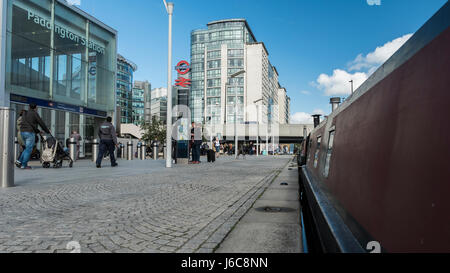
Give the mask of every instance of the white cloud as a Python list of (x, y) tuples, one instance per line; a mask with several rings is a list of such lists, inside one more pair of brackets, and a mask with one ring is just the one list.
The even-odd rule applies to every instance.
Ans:
[(313, 112), (314, 115), (319, 114), (323, 116), (325, 115), (325, 112), (321, 109), (315, 109)]
[(313, 124), (313, 118), (311, 115), (311, 114), (303, 112), (297, 112), (292, 115), (291, 116), (290, 124)]
[(319, 76), (314, 84), (310, 84), (323, 91), (326, 96), (345, 95), (349, 95), (351, 92), (351, 85), (350, 81), (353, 80), (353, 89), (355, 90), (373, 73), (397, 51), (413, 34), (407, 34), (388, 42), (381, 46), (377, 47), (374, 51), (367, 54), (368, 55), (359, 54), (353, 61), (349, 63), (349, 67), (348, 71), (341, 69), (335, 69), (332, 75), (322, 74)]
[(66, 0), (66, 2), (70, 5), (76, 5), (80, 6), (81, 4), (81, 0)]
[(353, 70), (359, 71), (362, 69), (366, 69), (374, 71), (374, 67), (375, 69), (385, 62), (412, 36), (412, 34), (407, 34), (403, 36), (395, 39), (386, 43), (382, 46), (377, 47), (374, 51), (369, 53), (365, 57), (363, 54), (359, 54), (349, 65), (350, 65), (349, 71), (355, 71)]
[(367, 4), (371, 6), (375, 5), (380, 6), (381, 4), (381, 0), (367, 0)]
[(325, 96), (346, 95), (351, 94), (351, 85), (350, 81), (353, 80), (354, 91), (368, 78), (367, 74), (363, 72), (357, 72), (352, 74), (340, 69), (333, 70), (333, 75), (322, 74), (318, 77), (317, 81), (319, 89), (324, 91)]
[(305, 95), (310, 95), (311, 93), (309, 91), (303, 90), (299, 92)]
[(313, 114), (308, 113), (304, 112), (297, 112), (292, 115), (291, 114), (290, 124), (314, 124), (312, 115), (315, 114), (325, 115), (324, 111), (320, 109), (317, 109), (313, 111)]

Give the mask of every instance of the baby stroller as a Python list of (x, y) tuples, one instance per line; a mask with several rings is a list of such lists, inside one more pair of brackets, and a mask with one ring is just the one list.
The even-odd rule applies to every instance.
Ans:
[(69, 167), (72, 168), (73, 166), (73, 161), (69, 154), (65, 151), (60, 142), (55, 139), (52, 135), (48, 136), (41, 136), (41, 140), (43, 149), (41, 156), (41, 160), (43, 168), (50, 168), (50, 166), (53, 162), (53, 168), (62, 168), (63, 160), (66, 159), (69, 161)]

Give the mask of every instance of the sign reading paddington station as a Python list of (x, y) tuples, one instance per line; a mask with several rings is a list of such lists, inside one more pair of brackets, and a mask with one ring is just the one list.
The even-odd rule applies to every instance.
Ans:
[[(190, 70), (190, 64), (186, 61), (182, 60), (184, 61), (180, 61), (175, 68), (177, 72), (181, 75), (186, 75)], [(176, 86), (187, 87), (191, 85), (191, 80), (186, 78), (180, 77), (176, 80)]]
[(76, 43), (78, 43), (91, 49), (95, 51), (100, 54), (105, 54), (105, 48), (91, 41), (89, 41), (85, 38), (81, 37), (80, 36), (65, 28), (55, 24), (53, 27), (51, 21), (44, 18), (31, 11), (27, 11), (27, 19), (39, 25), (48, 29), (49, 30), (53, 29), (56, 34), (60, 37), (64, 39), (68, 39)]

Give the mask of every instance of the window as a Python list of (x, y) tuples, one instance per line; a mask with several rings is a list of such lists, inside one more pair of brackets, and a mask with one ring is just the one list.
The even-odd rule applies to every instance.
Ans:
[(195, 63), (191, 64), (191, 67), (192, 71), (197, 71), (204, 70), (204, 63), (202, 62), (200, 63)]
[(329, 173), (330, 162), (332, 154), (334, 141), (335, 131), (333, 130), (334, 131), (330, 131), (329, 135), (328, 146), (326, 157), (326, 161), (324, 171), (324, 176), (327, 177), (328, 177)]
[(244, 54), (244, 50), (242, 49), (229, 49), (228, 52), (228, 57), (242, 57)]
[(317, 168), (319, 156), (320, 149), (321, 143), (321, 137), (320, 135), (317, 139), (317, 143), (315, 155), (314, 160), (314, 168)]
[(204, 60), (204, 54), (200, 53), (201, 54), (193, 54), (191, 57), (191, 61), (194, 62), (203, 62)]
[(202, 80), (204, 77), (204, 72), (202, 71), (198, 72), (193, 72), (191, 75), (191, 80), (193, 81)]
[(229, 78), (228, 84), (231, 86), (242, 85), (244, 85), (244, 78), (242, 77), (239, 77), (235, 78)]
[(208, 88), (206, 93), (208, 97), (220, 97), (221, 95), (221, 89), (219, 88)]
[(215, 51), (211, 51), (207, 53), (208, 60), (209, 59), (214, 59), (219, 58), (220, 60), (221, 56), (221, 51), (219, 50)]
[(207, 66), (209, 69), (216, 68), (220, 68), (221, 66), (221, 61), (219, 60), (214, 60), (212, 61), (208, 61)]
[(236, 91), (238, 95), (243, 95), (244, 93), (244, 88), (241, 86), (234, 86), (232, 87), (228, 87), (228, 95), (235, 95), (235, 93)]
[(239, 58), (241, 59), (229, 59), (228, 62), (228, 66), (231, 67), (243, 67), (244, 64), (243, 59)]
[(216, 69), (212, 70), (208, 70), (207, 73), (207, 77), (209, 78), (213, 78), (220, 77), (221, 75), (221, 70), (219, 69)]
[(221, 79), (208, 79), (207, 82), (207, 87), (213, 87), (220, 86), (221, 84)]

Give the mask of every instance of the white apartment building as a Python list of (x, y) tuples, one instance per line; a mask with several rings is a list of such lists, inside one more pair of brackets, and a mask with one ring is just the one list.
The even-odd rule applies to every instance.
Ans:
[[(234, 104), (237, 98), (238, 109), (236, 117), (238, 123), (269, 123), (276, 122), (285, 123), (290, 118), (286, 116), (288, 99), (284, 88), (284, 97), (280, 99), (277, 69), (269, 62), (269, 54), (263, 42), (257, 42), (245, 19), (232, 19), (212, 22), (208, 24), (208, 30), (196, 30), (191, 33), (191, 71), (192, 83), (190, 101), (190, 105), (193, 121), (201, 123), (224, 124), (234, 124), (235, 118)], [(246, 72), (233, 78), (229, 77), (242, 70)], [(282, 111), (279, 106), (281, 100), (282, 106)]]

